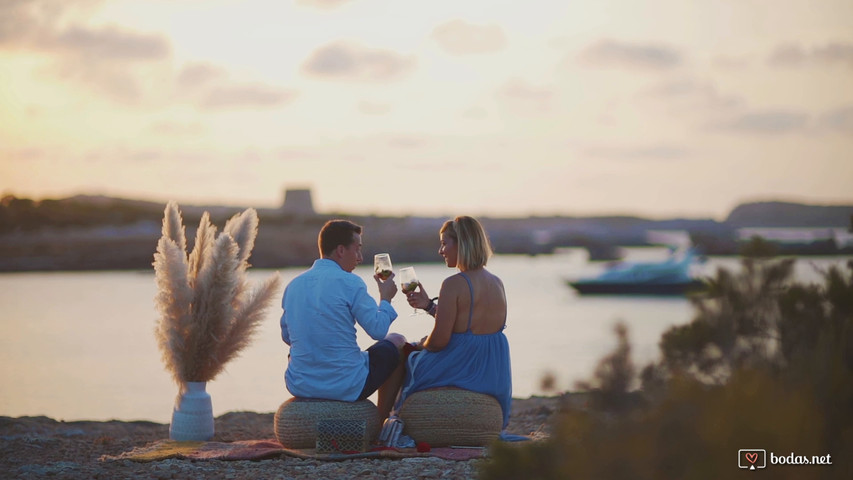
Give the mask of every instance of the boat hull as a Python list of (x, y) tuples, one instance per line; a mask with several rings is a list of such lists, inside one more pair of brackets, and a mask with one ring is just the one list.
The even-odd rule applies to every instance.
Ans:
[(700, 280), (695, 280), (687, 282), (661, 283), (627, 283), (611, 282), (579, 281), (569, 282), (567, 283), (581, 294), (590, 295), (640, 295), (663, 296), (677, 296), (700, 292), (706, 288), (706, 284)]

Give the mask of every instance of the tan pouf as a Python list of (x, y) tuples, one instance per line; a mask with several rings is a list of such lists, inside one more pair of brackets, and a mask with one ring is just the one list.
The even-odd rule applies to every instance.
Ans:
[(404, 423), (404, 433), (418, 442), (425, 442), (434, 447), (457, 445), (462, 446), (486, 446), (499, 437), (503, 422), (502, 410), (497, 400), (493, 396), (456, 388), (439, 388), (417, 392), (408, 397), (400, 408), (399, 416)]
[(276, 438), (284, 447), (293, 449), (314, 448), (317, 444), (317, 436), (318, 424), (329, 424), (329, 421), (365, 421), (364, 442), (367, 446), (374, 441), (378, 436), (381, 426), (379, 422), (377, 407), (369, 400), (351, 402), (298, 398), (292, 398), (281, 404), (275, 416), (274, 425)]

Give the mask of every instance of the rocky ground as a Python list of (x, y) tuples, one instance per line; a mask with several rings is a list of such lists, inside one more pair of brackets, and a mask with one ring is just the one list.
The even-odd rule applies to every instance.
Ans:
[[(379, 459), (362, 459), (339, 462), (328, 462), (285, 457), (260, 461), (205, 461), (171, 460), (147, 463), (101, 460), (102, 455), (115, 455), (168, 437), (168, 425), (149, 422), (95, 421), (62, 422), (45, 417), (0, 417), (0, 478), (126, 479), (301, 479), (305, 478), (318, 479), (352, 478), (367, 479), (416, 479), (420, 478), (463, 479), (476, 477), (478, 460), (464, 461), (450, 461), (433, 458), (412, 458), (399, 460)], [(560, 399), (555, 397), (533, 397), (526, 399), (514, 399), (508, 433), (548, 435)], [(216, 418), (214, 441), (229, 441), (274, 438), (272, 413), (232, 412)]]

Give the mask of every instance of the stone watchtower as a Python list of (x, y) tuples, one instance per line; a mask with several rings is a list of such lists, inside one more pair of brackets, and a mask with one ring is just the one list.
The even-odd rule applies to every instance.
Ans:
[(281, 209), (282, 213), (289, 215), (302, 216), (312, 216), (316, 214), (314, 210), (311, 193), (310, 189), (286, 189), (283, 203)]

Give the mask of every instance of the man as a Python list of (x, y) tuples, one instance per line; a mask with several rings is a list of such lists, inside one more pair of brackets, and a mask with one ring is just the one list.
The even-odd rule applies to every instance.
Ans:
[[(389, 326), (398, 315), (389, 302), (398, 292), (392, 276), (384, 281), (374, 274), (380, 293), (379, 305), (368, 293), (365, 282), (352, 272), (362, 260), (362, 227), (346, 220), (331, 220), (324, 225), (318, 236), (320, 259), (316, 260), (311, 268), (294, 279), (286, 288), (282, 302), (283, 314), (280, 322), (283, 341), (290, 346), (289, 361), (285, 376), (287, 390), (296, 397), (317, 398), (345, 401), (353, 401), (365, 399), (378, 389), (378, 408), (382, 420), (387, 417), (393, 405), (403, 377), (403, 365), (399, 357), (405, 339), (401, 334), (388, 334)], [(356, 322), (360, 325), (370, 337), (379, 341), (365, 351), (361, 350), (356, 341)]]

